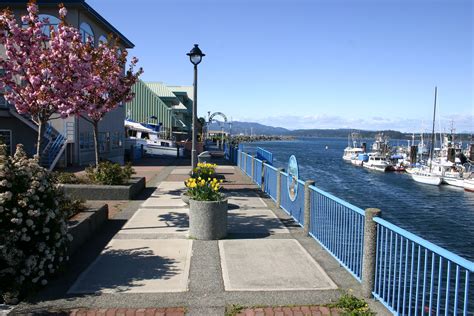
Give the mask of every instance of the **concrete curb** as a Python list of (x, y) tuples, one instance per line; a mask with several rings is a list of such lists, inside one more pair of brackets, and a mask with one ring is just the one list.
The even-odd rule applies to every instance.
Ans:
[(68, 251), (70, 256), (72, 254), (85, 242), (95, 233), (108, 218), (108, 205), (104, 204), (103, 206), (97, 209), (90, 209), (81, 213), (77, 215), (78, 220), (69, 222), (68, 229), (69, 233), (74, 237), (71, 243)]
[(136, 196), (144, 189), (146, 184), (145, 177), (130, 179), (128, 185), (98, 185), (76, 184), (62, 184), (61, 186), (65, 194), (71, 198), (89, 200), (131, 200)]

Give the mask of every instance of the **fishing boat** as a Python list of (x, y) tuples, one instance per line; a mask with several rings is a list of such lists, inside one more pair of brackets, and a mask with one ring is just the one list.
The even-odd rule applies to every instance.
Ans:
[(409, 173), (413, 180), (420, 183), (439, 186), (443, 182), (442, 176), (437, 174), (433, 172), (432, 168), (433, 152), (435, 139), (434, 138), (434, 133), (436, 112), (437, 92), (437, 87), (435, 87), (434, 103), (433, 120), (430, 151), (429, 154), (429, 166), (424, 166), (412, 168)]
[(360, 137), (359, 133), (354, 132), (348, 135), (348, 146), (344, 149), (343, 160), (347, 161), (351, 161), (357, 159), (359, 155), (365, 151), (363, 147), (359, 147), (358, 144)]
[(374, 170), (385, 172), (388, 171), (393, 171), (393, 166), (384, 156), (379, 153), (368, 153), (368, 158), (367, 162), (364, 162), (362, 166), (369, 169)]
[(179, 148), (173, 140), (161, 138), (156, 130), (149, 128), (140, 123), (129, 120), (125, 120), (125, 124), (126, 140), (127, 144), (132, 144), (138, 146), (144, 145), (143, 146), (144, 153), (148, 155), (159, 156), (182, 157), (184, 154), (184, 148)]

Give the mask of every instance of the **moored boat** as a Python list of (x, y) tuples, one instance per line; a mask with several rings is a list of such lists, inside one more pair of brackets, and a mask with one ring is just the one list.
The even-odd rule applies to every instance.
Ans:
[(474, 178), (463, 179), (463, 186), (465, 191), (474, 192)]
[[(423, 168), (412, 168), (410, 174), (410, 175), (414, 181), (425, 184), (434, 185), (438, 186), (442, 183), (443, 179), (441, 176), (433, 174), (433, 173), (428, 170), (423, 170)], [(417, 169), (418, 170), (413, 170), (413, 169)]]
[(393, 171), (393, 165), (385, 158), (380, 154), (378, 153), (369, 153), (367, 162), (364, 162), (363, 167), (373, 170), (381, 171), (384, 172), (389, 171)]

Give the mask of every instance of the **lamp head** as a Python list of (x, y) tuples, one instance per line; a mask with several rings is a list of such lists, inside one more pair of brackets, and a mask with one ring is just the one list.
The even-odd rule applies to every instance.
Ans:
[(187, 54), (190, 58), (191, 63), (195, 65), (197, 65), (202, 61), (202, 57), (206, 56), (205, 55), (200, 49), (198, 46), (198, 44), (194, 44), (194, 46), (192, 50), (188, 53)]

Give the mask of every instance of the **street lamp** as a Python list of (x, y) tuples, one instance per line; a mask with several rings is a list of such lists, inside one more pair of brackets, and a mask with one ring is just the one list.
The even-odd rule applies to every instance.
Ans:
[(191, 161), (192, 171), (197, 165), (197, 153), (196, 149), (197, 133), (196, 127), (197, 123), (197, 117), (196, 119), (197, 113), (197, 65), (202, 61), (202, 57), (206, 55), (199, 49), (198, 44), (194, 44), (193, 50), (186, 54), (190, 57), (190, 61), (194, 66), (194, 85), (193, 83), (194, 91), (194, 96), (192, 112), (192, 144)]

